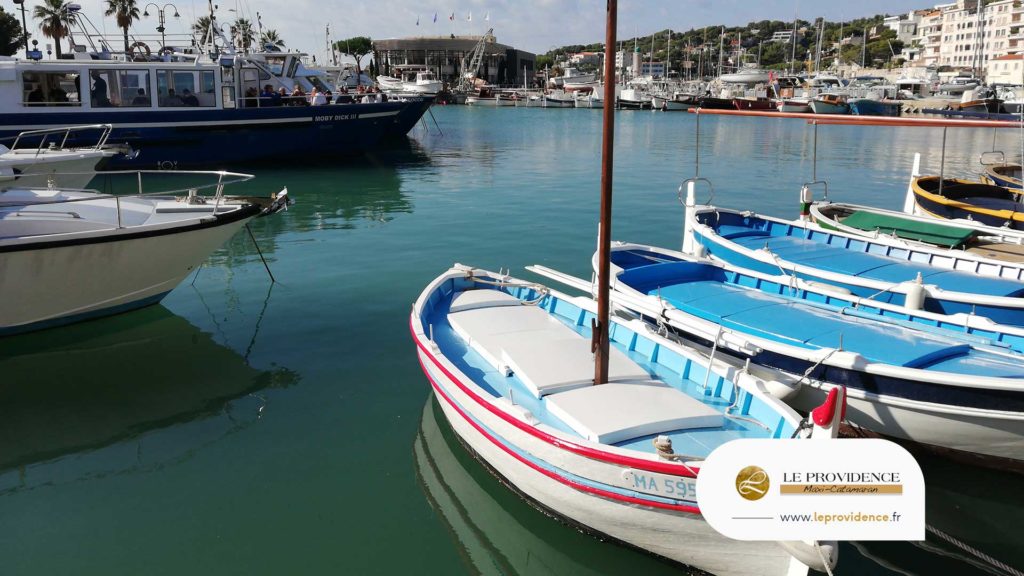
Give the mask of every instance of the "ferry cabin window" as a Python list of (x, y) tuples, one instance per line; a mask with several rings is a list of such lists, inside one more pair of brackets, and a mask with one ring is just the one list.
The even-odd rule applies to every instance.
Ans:
[(285, 57), (283, 56), (266, 56), (266, 62), (267, 66), (274, 75), (278, 76), (282, 76), (284, 67)]
[(44, 106), (73, 107), (81, 106), (81, 102), (79, 86), (79, 74), (70, 72), (24, 72), (23, 77), (23, 106)]
[(210, 70), (191, 71), (177, 70), (157, 70), (157, 86), (158, 106), (163, 107), (212, 107), (216, 105), (214, 72)]
[(88, 82), (91, 106), (95, 108), (118, 107), (150, 107), (152, 103), (150, 83), (150, 71), (143, 69), (113, 70), (108, 69), (97, 69), (89, 71)]

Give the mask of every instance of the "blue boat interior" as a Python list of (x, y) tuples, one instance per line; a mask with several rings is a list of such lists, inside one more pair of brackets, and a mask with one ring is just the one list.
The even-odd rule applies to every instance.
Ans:
[[(657, 434), (671, 437), (675, 453), (698, 458), (706, 457), (714, 448), (730, 440), (742, 438), (790, 438), (794, 429), (776, 409), (724, 378), (706, 372), (704, 365), (689, 359), (619, 324), (613, 323), (610, 335), (611, 345), (645, 370), (651, 379), (662, 382), (724, 415), (720, 426), (677, 430), (664, 430), (615, 442), (611, 445), (647, 453), (657, 453), (652, 443)], [(579, 437), (576, 431), (551, 410), (551, 402), (565, 392), (545, 395), (538, 398), (514, 371), (507, 375), (482, 356), (453, 329), (448, 316), (453, 299), (465, 290), (475, 289), (488, 290), (468, 280), (451, 280), (432, 294), (421, 319), (427, 332), (445, 357), (494, 398), (503, 398), (526, 410), (542, 423), (568, 434)], [(543, 297), (538, 306), (589, 343), (593, 315), (570, 302), (550, 296)], [(526, 302), (540, 296), (533, 288), (505, 287), (502, 291)]]
[[(679, 261), (640, 265), (625, 269), (618, 277), (619, 282), (641, 293), (660, 297), (681, 311), (741, 333), (807, 349), (838, 348), (855, 351), (871, 361), (898, 366), (969, 375), (1024, 378), (1024, 356), (994, 346), (980, 338), (968, 341), (947, 331), (919, 329), (902, 323), (874, 318), (869, 314), (848, 314), (839, 306), (799, 299), (735, 282), (738, 276), (712, 264)], [(616, 258), (613, 252), (613, 262), (643, 262), (636, 254)], [(773, 283), (774, 291), (781, 288)]]
[(811, 230), (797, 226), (731, 212), (707, 212), (697, 215), (700, 221), (716, 230), (720, 237), (748, 250), (768, 249), (782, 261), (835, 273), (893, 284), (913, 280), (920, 274), (924, 282), (952, 292), (966, 292), (993, 296), (1024, 297), (1024, 286), (1020, 282), (1002, 278), (988, 277), (938, 267), (914, 260), (926, 258), (926, 254), (872, 242), (868, 239), (842, 236), (826, 231)]

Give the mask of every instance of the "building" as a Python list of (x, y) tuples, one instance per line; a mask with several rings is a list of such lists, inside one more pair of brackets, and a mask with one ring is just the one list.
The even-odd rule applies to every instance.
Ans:
[(784, 30), (775, 32), (766, 42), (775, 42), (788, 43), (792, 42), (794, 30)]
[[(480, 42), (481, 36), (449, 36), (374, 40), (374, 57), (379, 69), (385, 74), (389, 73), (392, 65), (422, 65), (435, 72), (439, 78), (449, 83), (455, 83), (462, 74), (462, 63)], [(484, 53), (477, 76), (492, 84), (521, 85), (525, 79), (534, 79), (536, 55), (497, 42), (493, 34), (485, 38)]]
[(592, 65), (596, 66), (599, 65), (604, 54), (600, 52), (581, 52), (570, 55), (569, 59), (569, 63), (576, 66), (587, 65)]
[(1011, 54), (993, 58), (988, 61), (985, 68), (985, 80), (991, 84), (1020, 84), (1024, 83), (1021, 66), (1024, 61), (1024, 54)]
[(665, 77), (666, 69), (666, 62), (655, 62), (643, 61), (640, 65), (640, 76), (650, 76), (654, 78), (661, 78)]
[(1016, 0), (996, 0), (985, 3), (978, 0), (958, 0), (953, 3), (937, 5), (932, 10), (919, 10), (897, 21), (890, 18), (886, 18), (886, 25), (895, 30), (902, 40), (905, 21), (909, 32), (911, 22), (916, 19), (916, 30), (910, 38), (907, 57), (916, 66), (945, 66), (953, 68), (984, 70), (989, 60), (1024, 49), (1024, 25), (1021, 20), (1024, 10)]

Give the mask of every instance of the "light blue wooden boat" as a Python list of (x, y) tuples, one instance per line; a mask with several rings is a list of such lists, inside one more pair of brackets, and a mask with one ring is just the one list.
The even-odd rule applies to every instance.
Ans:
[[(568, 296), (500, 274), (457, 265), (428, 284), (414, 305), (409, 322), (421, 364), (454, 431), (494, 470), (527, 498), (588, 529), (710, 573), (788, 575), (807, 572), (807, 565), (823, 569), (822, 557), (835, 560), (831, 546), (796, 543), (731, 541), (717, 534), (702, 518), (693, 487), (702, 461), (715, 447), (737, 438), (791, 438), (800, 427), (800, 416), (766, 391), (771, 384), (748, 370), (743, 361), (722, 356), (712, 360), (684, 344), (659, 335), (654, 327), (638, 319), (610, 321), (609, 382), (595, 386), (590, 324), (596, 317), (596, 303), (589, 298)], [(839, 405), (832, 403), (828, 428), (815, 427), (812, 434), (832, 437), (841, 417)]]
[[(885, 315), (897, 312), (853, 309), (849, 294), (807, 289), (802, 282), (789, 283), (726, 265), (684, 257), (681, 253), (634, 244), (618, 244), (611, 249), (613, 303), (704, 348), (710, 357), (726, 356), (751, 363), (751, 369), (766, 370), (774, 382), (786, 382), (780, 373), (788, 374), (794, 389), (786, 401), (807, 410), (829, 390), (840, 385), (848, 388), (851, 421), (874, 432), (989, 459), (1010, 460), (1016, 467), (1024, 463), (1024, 355), (992, 340), (918, 324), (909, 319)], [(587, 282), (546, 274), (581, 289), (590, 289)], [(546, 269), (531, 267), (544, 275)]]
[(684, 235), (684, 252), (717, 260), (762, 273), (780, 273), (827, 285), (860, 297), (946, 315), (973, 314), (987, 317), (1000, 324), (1024, 326), (1024, 268), (1019, 263), (990, 261), (965, 253), (922, 246), (911, 246), (881, 237), (868, 238), (820, 228), (808, 222), (784, 220), (761, 215), (709, 206), (688, 205)]

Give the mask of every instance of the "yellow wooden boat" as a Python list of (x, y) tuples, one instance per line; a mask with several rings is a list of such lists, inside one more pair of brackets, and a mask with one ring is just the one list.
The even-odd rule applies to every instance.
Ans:
[(948, 178), (942, 179), (936, 176), (923, 176), (912, 179), (912, 188), (915, 200), (920, 210), (935, 217), (945, 219), (969, 219), (991, 226), (1012, 228), (1018, 230), (1024, 230), (1024, 206), (1020, 194), (1003, 187), (974, 181)]

